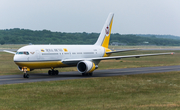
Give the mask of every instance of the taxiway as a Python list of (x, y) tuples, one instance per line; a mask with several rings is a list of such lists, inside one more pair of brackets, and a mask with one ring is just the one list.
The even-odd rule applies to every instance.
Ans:
[(175, 71), (180, 71), (180, 65), (176, 65), (178, 66), (167, 66), (151, 67), (135, 68), (117, 69), (98, 70), (95, 70), (93, 76), (89, 77), (87, 76), (83, 76), (78, 72), (63, 72), (58, 74), (60, 75), (56, 76), (50, 76), (46, 73), (30, 74), (30, 78), (29, 79), (23, 78), (23, 72), (22, 75), (12, 75), (0, 76), (0, 85), (7, 84), (27, 83), (30, 82), (48, 81), (66, 80), (77, 79), (87, 78), (104, 77), (114, 76), (127, 75), (141, 74), (154, 73), (166, 72)]

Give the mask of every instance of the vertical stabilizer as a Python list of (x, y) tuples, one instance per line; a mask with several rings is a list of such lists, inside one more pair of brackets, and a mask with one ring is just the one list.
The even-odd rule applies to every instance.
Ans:
[(114, 13), (110, 13), (104, 25), (99, 37), (96, 43), (94, 44), (97, 45), (102, 46), (106, 48), (108, 48), (109, 44), (110, 37), (112, 26)]

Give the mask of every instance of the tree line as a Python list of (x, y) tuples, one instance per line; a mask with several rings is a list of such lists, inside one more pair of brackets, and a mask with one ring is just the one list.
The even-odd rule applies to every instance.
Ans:
[[(37, 44), (50, 44), (48, 43), (55, 44), (94, 44), (98, 38), (98, 37), (100, 33), (88, 33), (84, 32), (80, 33), (75, 33), (57, 32), (52, 32), (48, 30), (33, 30), (25, 29), (13, 28), (15, 29), (10, 29), (0, 30), (0, 43), (1, 45), (6, 44), (30, 44), (28, 43)], [(153, 36), (145, 37), (137, 35), (130, 34), (124, 35), (117, 33), (113, 33), (115, 34), (111, 34), (110, 43), (114, 42), (123, 43), (127, 45), (149, 45), (168, 46), (180, 46), (180, 40), (174, 39), (158, 38)]]

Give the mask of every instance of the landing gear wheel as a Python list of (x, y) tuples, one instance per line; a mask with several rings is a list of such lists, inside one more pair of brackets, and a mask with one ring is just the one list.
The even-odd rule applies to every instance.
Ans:
[(50, 69), (48, 72), (48, 75), (52, 75), (52, 71)]
[(92, 76), (93, 74), (94, 73), (89, 73), (89, 76)]
[(29, 74), (28, 75), (27, 73), (26, 78), (29, 78)]
[(29, 78), (29, 74), (26, 74), (26, 73), (22, 76), (25, 78)]
[(55, 71), (53, 69), (52, 71), (52, 75), (55, 75)]
[(92, 76), (94, 74), (92, 73), (82, 73), (82, 76)]
[(49, 70), (48, 73), (48, 75), (58, 75), (59, 71), (57, 70), (53, 71), (55, 70)]
[(59, 71), (57, 70), (55, 70), (55, 75), (58, 75)]

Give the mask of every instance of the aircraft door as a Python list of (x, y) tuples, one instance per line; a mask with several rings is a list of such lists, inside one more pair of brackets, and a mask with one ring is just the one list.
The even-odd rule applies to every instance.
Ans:
[(37, 59), (40, 59), (40, 54), (39, 50), (36, 50), (36, 53)]

